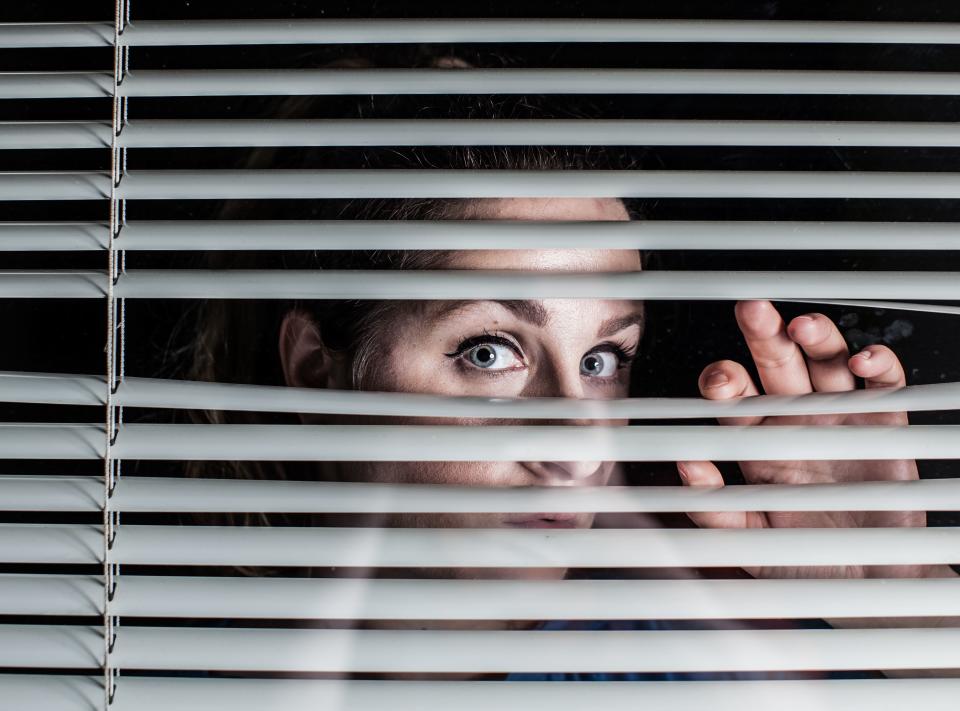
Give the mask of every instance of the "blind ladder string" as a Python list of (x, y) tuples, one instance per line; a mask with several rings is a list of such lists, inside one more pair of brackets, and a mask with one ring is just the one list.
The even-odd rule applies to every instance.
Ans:
[(121, 462), (112, 456), (112, 449), (123, 420), (122, 405), (116, 405), (115, 396), (123, 380), (125, 365), (125, 300), (116, 298), (115, 286), (125, 268), (125, 253), (115, 248), (115, 243), (126, 220), (125, 200), (119, 199), (117, 190), (126, 171), (127, 149), (120, 146), (119, 138), (127, 120), (127, 97), (120, 97), (120, 87), (129, 69), (129, 47), (121, 46), (120, 39), (130, 20), (130, 0), (115, 0), (114, 37), (114, 56), (111, 147), (111, 183), (110, 188), (107, 299), (106, 387), (103, 516), (103, 550), (104, 584), (103, 613), (104, 641), (103, 671), (104, 675), (104, 709), (108, 709), (114, 701), (119, 670), (111, 663), (120, 619), (113, 612), (113, 603), (120, 568), (113, 560), (113, 548), (119, 526), (119, 511), (113, 507), (113, 497), (121, 472)]

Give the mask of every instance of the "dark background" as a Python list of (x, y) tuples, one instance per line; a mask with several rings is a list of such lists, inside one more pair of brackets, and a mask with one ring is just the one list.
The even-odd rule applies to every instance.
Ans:
[[(960, 71), (960, 47), (903, 45), (693, 44), (461, 44), (430, 48), (407, 45), (134, 48), (131, 69), (300, 67), (363, 53), (382, 66), (409, 66), (427, 51), (457, 54), (480, 66), (527, 67), (748, 68)], [(368, 17), (602, 17), (960, 21), (960, 6), (942, 2), (822, 3), (735, 2), (527, 3), (239, 2), (133, 1), (132, 19)], [(960, 120), (958, 97), (713, 96), (531, 96), (559, 112), (573, 110), (604, 118), (667, 118), (950, 121)], [(104, 373), (105, 305), (100, 301), (0, 300), (2, 369), (75, 373)], [(705, 364), (719, 358), (748, 359), (733, 322), (733, 303), (650, 303), (652, 326), (636, 376), (636, 395), (696, 395), (696, 377)], [(644, 168), (724, 170), (878, 170), (955, 171), (960, 149), (632, 147), (624, 149)], [(634, 202), (647, 219), (958, 221), (960, 205), (954, 200), (730, 200), (662, 199)], [(905, 363), (910, 384), (960, 380), (959, 317), (870, 309), (820, 308), (839, 322), (853, 349), (880, 342), (893, 346)], [(657, 254), (653, 266), (670, 269), (957, 270), (959, 253), (904, 252), (752, 253), (725, 251)], [(171, 355), (182, 341), (174, 332), (190, 301), (128, 301), (127, 374), (166, 377), (177, 370)], [(262, 118), (275, 112), (281, 97), (132, 99), (129, 118)], [(111, 48), (0, 50), (0, 71), (110, 70)], [(0, 120), (110, 120), (109, 99), (0, 101)], [(181, 149), (140, 149), (129, 152), (130, 169), (235, 167), (246, 157), (245, 150)], [(109, 170), (109, 151), (0, 151), (0, 170)], [(112, 21), (114, 7), (109, 2), (35, 3), (5, 4), (0, 21)], [(0, 220), (107, 220), (106, 203), (22, 203), (0, 202)], [(94, 253), (0, 254), (3, 269), (105, 268), (106, 255)], [(128, 219), (205, 219), (215, 217), (223, 205), (206, 201), (158, 202), (130, 202)], [(0, 404), (0, 419), (11, 421), (100, 421), (100, 408), (57, 408)], [(96, 471), (98, 462), (0, 462), (2, 473)], [(364, 154), (350, 148), (316, 150), (317, 167), (363, 165)], [(630, 478), (637, 483), (676, 483), (672, 465), (631, 467)], [(130, 253), (127, 267), (184, 266), (183, 258), (167, 254)], [(388, 103), (390, 117), (413, 117), (431, 97), (407, 97)], [(923, 477), (958, 476), (954, 462), (924, 461), (920, 469)], [(957, 413), (920, 413), (911, 417), (914, 423), (958, 423)], [(344, 101), (332, 96), (316, 116), (343, 116)], [(311, 201), (293, 201), (281, 206), (292, 217), (309, 214)], [(930, 513), (931, 525), (958, 525), (958, 514)], [(782, 305), (785, 318), (810, 310), (800, 305)], [(163, 413), (129, 413), (129, 417), (163, 418)], [(726, 466), (731, 481), (738, 481), (735, 467)]]

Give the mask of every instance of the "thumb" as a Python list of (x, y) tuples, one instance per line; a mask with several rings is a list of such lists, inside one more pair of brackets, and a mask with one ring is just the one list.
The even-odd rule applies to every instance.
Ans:
[[(710, 461), (677, 461), (677, 468), (683, 485), (690, 487), (706, 487), (719, 488), (725, 485), (722, 475), (718, 468)], [(699, 528), (747, 528), (746, 512), (688, 511), (687, 515)]]

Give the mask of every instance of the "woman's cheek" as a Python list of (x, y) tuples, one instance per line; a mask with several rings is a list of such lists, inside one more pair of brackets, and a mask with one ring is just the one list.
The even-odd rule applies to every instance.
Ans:
[(514, 462), (405, 462), (394, 464), (395, 472), (393, 480), (399, 483), (489, 487), (522, 485), (527, 483), (521, 464)]

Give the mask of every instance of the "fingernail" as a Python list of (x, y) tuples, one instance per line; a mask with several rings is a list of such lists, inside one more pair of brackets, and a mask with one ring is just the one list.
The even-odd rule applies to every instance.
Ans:
[(720, 370), (715, 370), (708, 374), (705, 379), (705, 387), (712, 388), (720, 387), (729, 383), (729, 379), (724, 371)]
[(682, 462), (677, 462), (677, 466), (678, 472), (681, 478), (685, 481), (689, 479), (689, 474), (685, 466)]
[(864, 359), (870, 359), (872, 356), (872, 352), (867, 350), (864, 350), (857, 354), (860, 357)]

